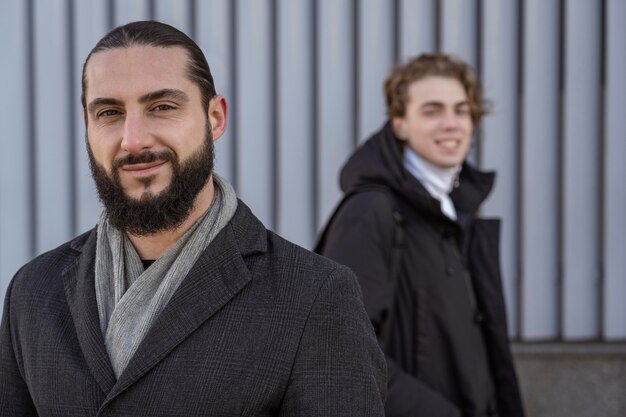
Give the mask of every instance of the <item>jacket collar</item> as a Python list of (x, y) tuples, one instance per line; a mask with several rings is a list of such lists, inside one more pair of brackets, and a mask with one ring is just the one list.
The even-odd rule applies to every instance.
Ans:
[(125, 370), (116, 382), (100, 329), (94, 284), (94, 266), (95, 262), (96, 230), (75, 239), (70, 246), (75, 250), (81, 252), (75, 263), (64, 271), (63, 278), (68, 303), (75, 325), (80, 345), (90, 370), (107, 397), (105, 403), (109, 402), (140, 378), (167, 356), (172, 350), (221, 308), (250, 282), (252, 275), (246, 264), (247, 258), (255, 254), (267, 252), (266, 229), (243, 202), (239, 201), (237, 211), (229, 223), (215, 238), (196, 262), (146, 336)]
[[(432, 197), (420, 182), (405, 168), (402, 160), (403, 148), (403, 142), (395, 136), (389, 120), (381, 130), (373, 134), (349, 159), (344, 166), (341, 173), (341, 186), (344, 191), (352, 190), (368, 184), (384, 185), (395, 191), (398, 197), (406, 201), (418, 210), (428, 215), (438, 217), (445, 217), (441, 212), (438, 200)], [(464, 161), (459, 180), (459, 186), (452, 191), (451, 197), (458, 212), (475, 213), (491, 191), (496, 175), (492, 172), (481, 172)]]

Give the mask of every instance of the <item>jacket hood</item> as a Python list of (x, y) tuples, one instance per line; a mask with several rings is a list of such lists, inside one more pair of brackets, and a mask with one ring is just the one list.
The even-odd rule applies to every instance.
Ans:
[[(421, 211), (426, 211), (432, 214), (441, 214), (439, 201), (433, 198), (416, 178), (405, 169), (403, 162), (403, 142), (395, 136), (390, 122), (388, 120), (380, 131), (375, 133), (352, 154), (342, 168), (340, 176), (340, 184), (342, 191), (346, 192), (354, 189), (373, 185), (386, 186)], [(459, 180), (459, 186), (452, 191), (451, 197), (458, 211), (469, 213), (475, 213), (480, 205), (489, 194), (494, 184), (495, 176), (494, 172), (483, 172), (476, 169), (464, 161)]]

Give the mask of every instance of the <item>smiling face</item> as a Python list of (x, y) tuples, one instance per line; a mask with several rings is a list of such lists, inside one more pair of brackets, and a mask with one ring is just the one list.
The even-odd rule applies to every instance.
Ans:
[(449, 168), (460, 165), (465, 158), (470, 148), (473, 125), (467, 95), (463, 86), (457, 79), (438, 76), (428, 76), (415, 81), (409, 85), (404, 117), (395, 117), (391, 120), (397, 137), (405, 141), (407, 146), (427, 161), (441, 168)]
[(97, 53), (92, 56), (86, 68), (87, 89), (86, 93), (87, 129), (88, 142), (95, 160), (112, 176), (114, 169), (127, 196), (138, 199), (147, 192), (155, 195), (161, 192), (170, 184), (173, 171), (171, 161), (158, 158), (152, 162), (132, 163), (142, 159), (138, 155), (164, 153), (172, 155), (183, 161), (202, 146), (205, 136), (207, 117), (202, 108), (199, 88), (186, 76), (187, 54), (182, 48), (132, 47), (113, 49)]
[(187, 75), (188, 56), (181, 47), (166, 47), (134, 46), (129, 48), (116, 48), (95, 53), (90, 58), (85, 70), (86, 88), (85, 94), (88, 149), (94, 178), (100, 195), (113, 225), (136, 234), (148, 234), (178, 226), (190, 212), (199, 193), (206, 193), (212, 168), (213, 139), (217, 139), (225, 130), (226, 106), (223, 97), (217, 96), (210, 100), (207, 114), (202, 103), (200, 89)]

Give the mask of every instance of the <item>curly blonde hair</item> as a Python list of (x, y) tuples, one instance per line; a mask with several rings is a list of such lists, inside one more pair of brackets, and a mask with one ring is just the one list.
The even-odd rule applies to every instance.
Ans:
[(456, 79), (463, 85), (468, 98), (472, 122), (475, 128), (479, 125), (481, 118), (488, 113), (488, 102), (482, 97), (482, 92), (473, 69), (465, 62), (450, 55), (442, 53), (426, 53), (413, 58), (404, 64), (400, 64), (393, 69), (384, 82), (384, 91), (387, 108), (387, 114), (390, 119), (396, 117), (404, 117), (408, 100), (408, 89), (412, 83), (428, 76), (438, 76)]

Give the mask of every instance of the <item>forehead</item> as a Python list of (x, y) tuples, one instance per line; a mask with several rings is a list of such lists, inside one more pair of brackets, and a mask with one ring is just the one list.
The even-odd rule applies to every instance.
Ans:
[(195, 85), (190, 81), (187, 75), (188, 55), (182, 47), (168, 47), (134, 46), (129, 48), (117, 48), (94, 53), (87, 64), (85, 71), (87, 102), (96, 97), (118, 97), (122, 95), (143, 94), (165, 88), (176, 88), (184, 91), (193, 90)]
[(427, 76), (410, 84), (408, 90), (408, 100), (420, 103), (429, 102), (439, 102), (454, 103), (467, 101), (467, 94), (465, 89), (461, 82), (455, 78), (438, 76)]

